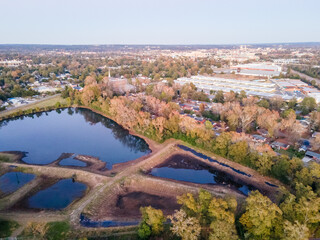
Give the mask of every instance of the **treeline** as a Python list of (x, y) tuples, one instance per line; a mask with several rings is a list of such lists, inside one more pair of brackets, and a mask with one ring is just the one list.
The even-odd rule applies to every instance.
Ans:
[(292, 66), (291, 68), (294, 70), (298, 71), (311, 77), (316, 78), (320, 78), (320, 68), (316, 67), (308, 66)]
[[(243, 239), (256, 240), (272, 240), (276, 239), (283, 240), (307, 240), (313, 235), (313, 231), (318, 228), (320, 215), (319, 211), (312, 211), (313, 207), (304, 205), (304, 198), (309, 198), (308, 192), (306, 196), (299, 196), (299, 200), (291, 198), (278, 206), (269, 199), (257, 191), (254, 191), (250, 193), (243, 206), (238, 206), (237, 201), (232, 198), (223, 199), (213, 197), (208, 191), (200, 190), (197, 197), (189, 193), (178, 197), (178, 203), (182, 205), (180, 210), (176, 210), (174, 214), (168, 217), (169, 224), (161, 211), (150, 207), (141, 207), (142, 219), (138, 229), (138, 236), (142, 239), (156, 239), (160, 238), (169, 239), (174, 239), (178, 237), (183, 240), (209, 239), (212, 240), (222, 240), (226, 239), (231, 240)], [(311, 204), (320, 205), (315, 200)]]

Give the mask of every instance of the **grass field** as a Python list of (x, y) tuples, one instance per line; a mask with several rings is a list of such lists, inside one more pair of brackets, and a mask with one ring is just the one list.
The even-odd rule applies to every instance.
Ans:
[(64, 99), (59, 95), (54, 95), (42, 100), (40, 100), (36, 102), (21, 106), (13, 109), (7, 110), (0, 112), (0, 118), (1, 118), (16, 112), (20, 110), (23, 111), (28, 109), (37, 108), (42, 108), (46, 107), (53, 106), (58, 102), (62, 103), (60, 104), (65, 104), (67, 103), (65, 99)]
[(1, 153), (0, 151), (0, 162), (11, 162), (15, 160), (16, 160), (17, 157), (13, 154), (7, 153)]

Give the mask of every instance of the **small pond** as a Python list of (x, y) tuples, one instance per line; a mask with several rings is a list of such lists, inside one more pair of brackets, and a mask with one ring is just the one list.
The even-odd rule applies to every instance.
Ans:
[(98, 158), (107, 163), (107, 167), (111, 168), (113, 164), (120, 163), (136, 159), (149, 153), (150, 151), (147, 143), (142, 139), (132, 135), (126, 130), (113, 121), (87, 109), (67, 108), (47, 112), (32, 114), (7, 120), (0, 122), (0, 151), (21, 151), (26, 153), (26, 157), (23, 158), (23, 161), (30, 164), (48, 164), (58, 159), (62, 153), (70, 153), (93, 156)]
[(26, 184), (31, 181), (36, 177), (34, 176), (36, 175), (27, 173), (19, 172), (8, 172), (0, 177), (0, 193), (2, 193), (6, 195), (10, 194), (14, 192)]
[(81, 198), (85, 193), (87, 187), (84, 183), (75, 182), (71, 179), (64, 179), (59, 181), (53, 185), (45, 189), (38, 192), (34, 195), (27, 199), (28, 208), (57, 210), (66, 208), (67, 206), (75, 200)]
[(64, 158), (66, 159), (62, 159), (59, 163), (59, 165), (64, 166), (71, 166), (86, 167), (87, 165), (87, 163), (73, 158)]
[(237, 190), (241, 191), (243, 194), (248, 195), (250, 191), (256, 189), (253, 187), (245, 184), (240, 181), (235, 179), (231, 176), (223, 172), (217, 170), (203, 163), (192, 157), (185, 155), (177, 154), (172, 156), (163, 164), (151, 170), (150, 174), (154, 176), (159, 177), (194, 183), (203, 184), (215, 184), (224, 185)]

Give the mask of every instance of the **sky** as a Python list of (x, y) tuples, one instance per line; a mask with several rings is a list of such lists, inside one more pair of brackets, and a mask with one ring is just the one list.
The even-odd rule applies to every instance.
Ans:
[(239, 44), (262, 43), (301, 42), (320, 42), (320, 0), (0, 0), (1, 27), (0, 32), (0, 44)]

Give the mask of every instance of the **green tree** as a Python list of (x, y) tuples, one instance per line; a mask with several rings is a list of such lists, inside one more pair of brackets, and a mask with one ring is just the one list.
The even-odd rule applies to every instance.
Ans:
[(194, 197), (191, 193), (188, 193), (178, 197), (178, 203), (182, 205), (182, 209), (186, 212), (188, 216), (194, 217), (199, 220), (200, 224), (206, 225), (210, 223), (211, 222), (211, 218), (208, 211), (210, 203), (212, 199), (212, 195), (207, 191), (200, 189), (198, 197)]
[(163, 230), (163, 224), (165, 221), (163, 214), (164, 213), (160, 210), (155, 209), (150, 206), (147, 207), (142, 207), (141, 206), (140, 211), (142, 215), (142, 221), (139, 226), (138, 233), (139, 237), (143, 238), (147, 238), (151, 235), (156, 235), (160, 234)]
[(297, 103), (297, 99), (296, 98), (292, 98), (288, 103), (288, 107), (292, 109), (295, 109)]
[(315, 99), (311, 97), (305, 97), (301, 103), (301, 106), (302, 114), (307, 114), (315, 109), (317, 105)]
[(213, 151), (219, 155), (226, 157), (228, 153), (228, 149), (231, 144), (231, 137), (230, 133), (224, 132), (222, 134), (215, 139), (213, 147)]
[(211, 122), (207, 120), (205, 123), (205, 128), (209, 130), (213, 128), (213, 126)]
[(276, 228), (281, 227), (282, 217), (282, 212), (278, 206), (271, 201), (268, 197), (264, 196), (258, 191), (252, 191), (246, 201), (246, 210), (244, 214), (240, 217), (240, 222), (244, 227), (246, 231), (245, 236), (249, 239), (262, 240), (275, 239), (279, 238), (276, 235), (282, 232)]
[(255, 164), (258, 171), (260, 173), (264, 175), (270, 174), (269, 173), (272, 167), (273, 163), (273, 162), (270, 157), (266, 154), (264, 154), (259, 156)]
[(248, 146), (247, 142), (243, 141), (239, 141), (229, 146), (228, 155), (230, 158), (239, 163), (243, 163), (245, 159), (248, 154)]
[(214, 100), (215, 102), (222, 103), (224, 102), (224, 95), (223, 91), (220, 90), (216, 92)]
[(211, 240), (226, 240), (224, 239), (233, 240), (238, 240), (237, 232), (235, 226), (235, 219), (234, 212), (237, 206), (237, 203), (235, 199), (228, 199), (228, 201), (218, 198), (213, 198), (210, 203), (208, 211), (212, 217), (212, 221), (210, 225), (211, 232), (209, 238)]
[(262, 100), (258, 102), (258, 106), (263, 107), (267, 109), (271, 108), (270, 107), (270, 104), (269, 103), (266, 99), (262, 99)]

